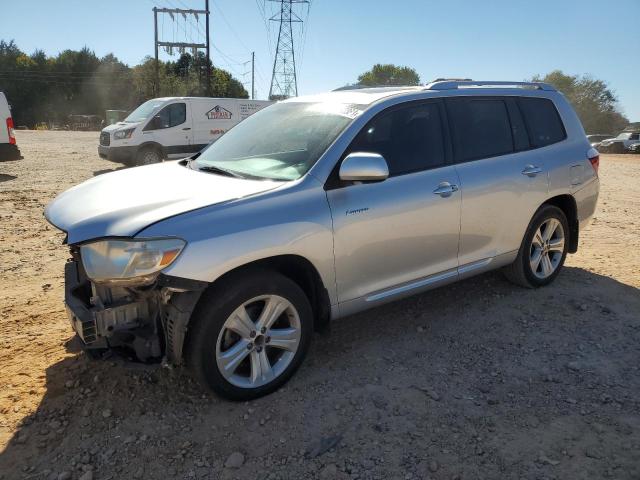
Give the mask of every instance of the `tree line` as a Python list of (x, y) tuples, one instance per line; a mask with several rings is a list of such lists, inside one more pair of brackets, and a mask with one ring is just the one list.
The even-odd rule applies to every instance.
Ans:
[[(203, 96), (207, 95), (205, 81), (207, 69), (211, 72), (212, 97), (249, 98), (245, 87), (227, 71), (214, 67), (201, 51), (194, 55), (183, 53), (177, 61), (158, 61), (159, 84), (156, 88), (155, 59), (147, 57), (138, 65), (129, 67), (112, 54), (99, 58), (87, 47), (80, 50), (66, 50), (50, 58), (40, 49), (29, 55), (21, 51), (14, 42), (1, 40), (0, 45), (0, 91), (5, 92), (11, 104), (15, 124), (32, 127), (41, 122), (65, 125), (70, 114), (104, 116), (107, 109), (129, 111), (150, 98), (165, 96)], [(630, 122), (620, 110), (616, 95), (604, 81), (588, 76), (569, 75), (557, 70), (543, 76), (536, 76), (532, 80), (550, 83), (563, 93), (572, 104), (588, 133), (601, 133), (616, 134)], [(390, 64), (378, 64), (358, 77), (357, 85), (370, 86), (393, 85), (420, 85), (422, 80), (414, 68)]]
[[(617, 96), (605, 82), (588, 75), (568, 75), (559, 70), (555, 70), (546, 75), (533, 77), (530, 81), (541, 81), (553, 85), (558, 91), (562, 92), (572, 105), (581, 120), (587, 134), (617, 134), (629, 124), (629, 120), (620, 110)], [(393, 85), (421, 85), (420, 76), (413, 68), (388, 64), (376, 64), (373, 68), (359, 76), (357, 85), (370, 86)]]
[(40, 49), (29, 55), (20, 50), (14, 42), (1, 40), (0, 45), (0, 90), (5, 93), (11, 105), (15, 125), (24, 125), (31, 128), (42, 122), (66, 125), (71, 114), (104, 116), (107, 109), (129, 111), (150, 98), (165, 96), (206, 96), (206, 70), (211, 69), (211, 95), (217, 97), (249, 98), (245, 87), (227, 71), (214, 67), (201, 51), (196, 56), (184, 52), (177, 61), (159, 62), (158, 67), (159, 86), (156, 90), (155, 59), (147, 57), (138, 65), (130, 68), (111, 53), (99, 59), (88, 47), (78, 50), (66, 50), (55, 56), (48, 56)]

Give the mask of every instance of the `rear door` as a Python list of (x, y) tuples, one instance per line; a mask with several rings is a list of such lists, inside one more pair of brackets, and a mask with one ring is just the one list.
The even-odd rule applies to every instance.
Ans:
[[(390, 174), (386, 180), (374, 183), (340, 182), (326, 188), (333, 219), (335, 263), (339, 301), (344, 302), (363, 297), (368, 303), (421, 288), (431, 282), (456, 277), (461, 198), (455, 168), (448, 163), (446, 142), (443, 137), (444, 127), (444, 108), (439, 100), (395, 106), (381, 113), (364, 127), (344, 155), (355, 152), (379, 153), (387, 160)], [(444, 272), (444, 276), (433, 277)]]
[(188, 156), (193, 151), (192, 144), (192, 129), (190, 120), (189, 103), (183, 100), (174, 102), (167, 105), (158, 111), (145, 127), (143, 131), (143, 142), (154, 142), (162, 145), (168, 158), (182, 158)]
[(515, 97), (459, 97), (446, 100), (448, 116), (452, 129), (452, 140), (457, 172), (463, 189), (461, 217), (459, 262), (461, 271), (481, 268), (495, 257), (518, 249), (526, 229), (535, 211), (547, 197), (548, 185), (545, 161), (539, 150), (531, 149), (529, 135)]

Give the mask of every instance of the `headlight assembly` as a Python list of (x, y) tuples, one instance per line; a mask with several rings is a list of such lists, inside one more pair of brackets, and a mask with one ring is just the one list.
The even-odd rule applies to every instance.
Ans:
[(183, 240), (175, 238), (167, 238), (165, 239), (137, 240), (124, 240), (120, 239), (106, 240), (101, 240), (81, 245), (80, 250), (83, 265), (87, 275), (90, 279), (98, 283), (135, 283), (140, 284), (151, 283), (160, 271), (170, 265), (178, 256), (186, 244)]
[(132, 135), (135, 128), (128, 128), (130, 129), (119, 130), (114, 132), (114, 139), (120, 140), (125, 139), (131, 138)]

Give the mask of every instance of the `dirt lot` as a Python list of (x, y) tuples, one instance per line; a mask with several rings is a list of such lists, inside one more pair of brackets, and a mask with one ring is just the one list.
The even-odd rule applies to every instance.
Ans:
[(601, 160), (602, 191), (595, 221), (582, 236), (580, 252), (572, 257), (553, 286), (531, 292), (511, 285), (498, 273), (488, 274), (336, 322), (328, 335), (316, 336), (307, 361), (289, 384), (277, 394), (248, 403), (228, 403), (202, 390), (184, 372), (112, 359), (94, 361), (76, 350), (63, 308), (63, 264), (68, 254), (61, 244), (63, 236), (44, 222), (42, 209), (59, 191), (118, 166), (96, 156), (97, 133), (17, 132), (24, 160), (0, 164), (0, 454), (0, 478), (103, 479), (179, 478), (308, 479), (472, 479), (640, 479), (640, 156), (604, 156)]

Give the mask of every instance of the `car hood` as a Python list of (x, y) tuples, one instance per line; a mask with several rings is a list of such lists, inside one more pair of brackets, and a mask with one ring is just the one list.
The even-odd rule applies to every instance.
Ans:
[(45, 209), (45, 217), (52, 224), (67, 233), (67, 243), (72, 244), (96, 238), (111, 236), (132, 236), (144, 228), (163, 219), (196, 209), (237, 199), (273, 189), (283, 184), (282, 182), (241, 179), (193, 170), (175, 161), (122, 170), (97, 176), (58, 195)]
[(113, 124), (109, 125), (102, 129), (102, 132), (107, 132), (112, 133), (115, 131), (123, 129), (135, 128), (141, 124), (141, 122), (118, 122)]

